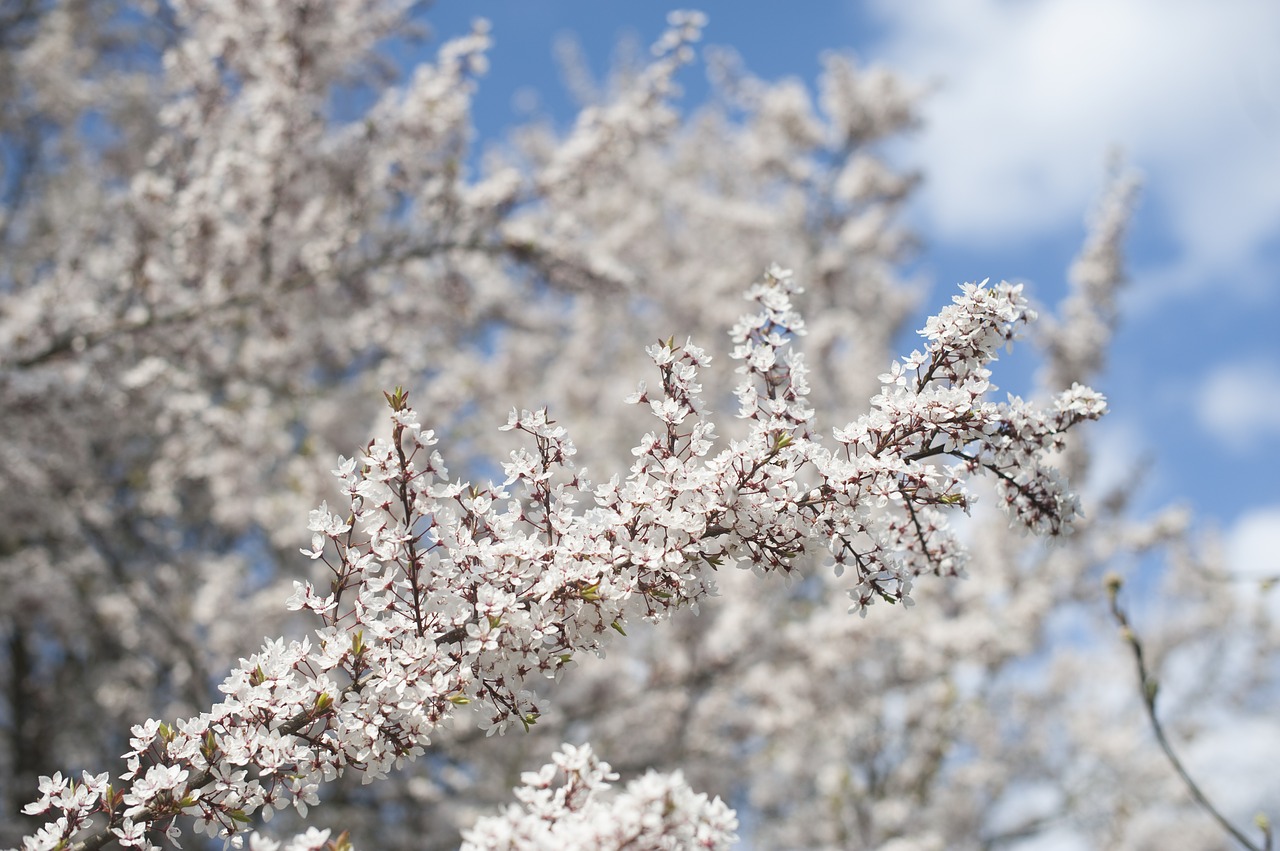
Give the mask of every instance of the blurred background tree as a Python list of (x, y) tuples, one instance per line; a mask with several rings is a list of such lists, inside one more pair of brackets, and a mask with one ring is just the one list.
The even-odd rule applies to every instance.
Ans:
[[(865, 412), (924, 294), (905, 272), (915, 242), (900, 214), (919, 177), (890, 165), (884, 149), (919, 122), (923, 89), (845, 55), (825, 55), (817, 85), (757, 79), (729, 49), (695, 50), (697, 21), (677, 24), (648, 57), (623, 56), (602, 84), (571, 64), (568, 78), (584, 101), (567, 126), (537, 115), (481, 150), (472, 131), (471, 98), (486, 67), (487, 27), (439, 46), (435, 58), (401, 75), (394, 60), (431, 14), (399, 0), (128, 3), (12, 2), (0, 6), (0, 441), (0, 578), (0, 843), (18, 842), (39, 773), (112, 766), (133, 722), (199, 712), (228, 666), (266, 635), (301, 629), (281, 617), (280, 600), (313, 566), (301, 555), (307, 511), (332, 494), (328, 469), (372, 435), (384, 387), (407, 385), (425, 421), (470, 462), (465, 475), (489, 477), (510, 446), (497, 431), (510, 408), (549, 406), (597, 476), (624, 470), (637, 437), (620, 402), (647, 373), (641, 350), (656, 337), (693, 338), (712, 350), (717, 386), (732, 387), (726, 331), (741, 310), (740, 291), (775, 259), (803, 281), (814, 402), (830, 425)], [(626, 778), (648, 768), (683, 769), (693, 786), (737, 807), (751, 848), (1029, 848), (1052, 839), (1082, 847), (1209, 847), (1224, 840), (1155, 747), (1108, 613), (1103, 572), (1130, 572), (1159, 615), (1141, 623), (1155, 669), (1169, 672), (1162, 698), (1175, 739), (1208, 741), (1226, 725), (1262, 725), (1275, 687), (1275, 629), (1266, 607), (1229, 582), (1211, 548), (1190, 545), (1185, 511), (1137, 512), (1130, 506), (1142, 459), (1099, 477), (1095, 450), (1077, 436), (1060, 463), (1086, 489), (1088, 522), (1055, 547), (1020, 537), (981, 500), (963, 530), (974, 556), (967, 582), (921, 582), (915, 608), (848, 617), (842, 582), (817, 563), (791, 584), (723, 572), (721, 600), (662, 628), (636, 631), (551, 691), (550, 710), (529, 733), (486, 739), (464, 719), (396, 784), (338, 786), (319, 816), (367, 848), (444, 848), (562, 742), (589, 740)], [(1099, 204), (1061, 306), (1048, 308), (1038, 395), (1096, 379), (1112, 339), (1134, 177), (1119, 167)], [(1229, 816), (1246, 820), (1278, 791), (1261, 783), (1220, 789)], [(711, 84), (705, 101), (682, 103), (679, 82), (704, 72)]]

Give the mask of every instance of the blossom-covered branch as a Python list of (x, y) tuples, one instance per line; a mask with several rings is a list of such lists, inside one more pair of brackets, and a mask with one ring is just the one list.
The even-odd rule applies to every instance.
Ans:
[[(1010, 518), (1037, 533), (1060, 534), (1077, 506), (1045, 459), (1072, 425), (1103, 414), (1101, 396), (1076, 385), (1042, 411), (1016, 399), (992, 402), (989, 364), (1034, 316), (1017, 285), (968, 285), (921, 331), (927, 345), (891, 367), (869, 414), (838, 429), (831, 449), (818, 436), (802, 355), (793, 346), (805, 328), (790, 299), (799, 290), (790, 273), (773, 267), (747, 294), (754, 307), (735, 327), (739, 415), (752, 425), (747, 438), (719, 448), (698, 377), (709, 356), (692, 343), (661, 342), (647, 349), (661, 376), (660, 391), (641, 386), (630, 401), (647, 406), (659, 425), (639, 440), (629, 472), (595, 485), (573, 464), (574, 444), (545, 410), (513, 412), (505, 428), (526, 434), (532, 446), (511, 452), (502, 482), (475, 486), (451, 479), (432, 429), (424, 428), (403, 391), (390, 392), (391, 438), (372, 441), (358, 458), (342, 459), (334, 472), (351, 507), (340, 515), (323, 506), (312, 513), (310, 555), (330, 570), (326, 584), (298, 583), (288, 606), (312, 612), (323, 624), (309, 640), (270, 640), (226, 678), (221, 704), (172, 726), (152, 720), (135, 727), (120, 786), (101, 774), (78, 785), (48, 777), (29, 813), (56, 812), (56, 818), (25, 843), (29, 849), (98, 848), (113, 838), (130, 847), (150, 847), (148, 833), (191, 815), (201, 831), (234, 836), (256, 811), (292, 805), (305, 815), (323, 784), (352, 769), (371, 782), (425, 751), (436, 728), (460, 707), (473, 706), (488, 733), (536, 723), (541, 711), (533, 683), (562, 676), (578, 655), (601, 652), (609, 635), (638, 620), (656, 621), (715, 592), (715, 569), (737, 564), (761, 571), (789, 571), (802, 553), (825, 550), (838, 570), (853, 569), (852, 609), (864, 614), (875, 598), (905, 602), (918, 574), (960, 574), (962, 558), (945, 514), (968, 508), (967, 478), (992, 475)], [(107, 828), (80, 838), (97, 812), (107, 814)]]

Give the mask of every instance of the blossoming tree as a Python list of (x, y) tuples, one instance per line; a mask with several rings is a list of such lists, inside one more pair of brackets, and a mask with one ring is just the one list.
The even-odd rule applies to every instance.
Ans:
[[(681, 115), (672, 102), (703, 21), (678, 14), (647, 64), (625, 67), (564, 133), (535, 122), (481, 158), (471, 150), (468, 102), (490, 44), (483, 25), (393, 86), (376, 51), (414, 12), (397, 0), (226, 3), (203, 0), (138, 10), (128, 3), (21, 5), (0, 20), (4, 151), (0, 326), (4, 598), (3, 841), (37, 847), (148, 846), (191, 829), (242, 836), (268, 816), (291, 848), (342, 847), (347, 838), (296, 822), (323, 801), (323, 820), (367, 848), (469, 847), (720, 847), (744, 832), (760, 847), (989, 847), (1064, 826), (1132, 846), (1212, 829), (1135, 722), (1079, 682), (1098, 655), (1053, 640), (1054, 618), (1106, 608), (1098, 566), (1184, 536), (1179, 514), (1133, 520), (1116, 490), (1052, 548), (1016, 530), (1060, 536), (1077, 511), (1055, 470), (1087, 484), (1091, 452), (1070, 426), (1103, 410), (1090, 390), (1109, 342), (1131, 186), (1122, 176), (1102, 206), (1066, 302), (1045, 331), (1044, 402), (991, 399), (990, 360), (1035, 314), (1019, 287), (969, 285), (924, 327), (925, 346), (896, 362), (891, 344), (918, 298), (894, 271), (909, 243), (893, 216), (915, 181), (883, 164), (877, 145), (915, 123), (915, 94), (889, 73), (827, 56), (816, 106), (801, 84), (755, 80), (724, 50), (705, 56), (717, 93), (705, 108)], [(1219, 583), (1207, 583), (1165, 646), (1193, 648), (1236, 599)], [(362, 86), (374, 93), (358, 119), (336, 119), (333, 93)], [(1217, 699), (1259, 693), (1267, 678), (1205, 681)], [(1190, 557), (1168, 571), (1177, 594), (1196, 580)], [(1258, 623), (1236, 631), (1265, 649), (1275, 637)], [(1042, 659), (1038, 683), (1014, 675), (1029, 657)]]

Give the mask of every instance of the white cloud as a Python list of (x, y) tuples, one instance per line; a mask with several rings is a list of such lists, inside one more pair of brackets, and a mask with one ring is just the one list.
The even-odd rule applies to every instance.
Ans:
[(1189, 770), (1229, 819), (1239, 825), (1249, 825), (1255, 813), (1274, 811), (1274, 803), (1280, 792), (1280, 778), (1273, 769), (1280, 756), (1280, 734), (1272, 716), (1252, 717), (1237, 713), (1201, 733), (1187, 748), (1185, 756)]
[(1239, 450), (1249, 450), (1269, 436), (1280, 435), (1280, 366), (1261, 360), (1224, 364), (1216, 368), (1202, 381), (1198, 394), (1196, 413), (1201, 425), (1222, 442)]
[(1280, 620), (1280, 588), (1270, 584), (1259, 587), (1258, 580), (1269, 580), (1280, 576), (1280, 505), (1272, 505), (1250, 511), (1239, 517), (1229, 530), (1225, 540), (1225, 569), (1233, 575), (1249, 581), (1236, 583), (1235, 588), (1241, 602), (1242, 611), (1251, 611), (1260, 601), (1273, 620)]
[(1226, 552), (1227, 568), (1232, 574), (1244, 577), (1267, 577), (1280, 576), (1280, 505), (1273, 505), (1253, 510), (1241, 516), (1233, 525), (1226, 539)]
[(1147, 178), (1146, 205), (1177, 246), (1176, 270), (1153, 270), (1163, 286), (1185, 287), (1200, 279), (1261, 274), (1254, 263), (1266, 240), (1280, 232), (1280, 79), (1280, 5), (1269, 0), (1032, 0), (922, 0), (913, 4), (878, 0), (877, 11), (889, 27), (875, 55), (899, 70), (939, 81), (941, 87), (926, 106), (926, 126), (908, 155), (929, 170), (921, 198), (931, 234), (942, 240), (989, 246), (1077, 225), (1099, 188), (1108, 151), (1118, 145)]
[(1088, 480), (1076, 484), (1087, 515), (1099, 501), (1128, 483), (1132, 483), (1137, 475), (1144, 476), (1142, 483), (1147, 490), (1159, 482), (1153, 478), (1157, 472), (1147, 469), (1147, 461), (1151, 452), (1151, 447), (1139, 424), (1130, 419), (1123, 419), (1111, 412), (1103, 421), (1092, 426), (1089, 437), (1092, 460)]
[(1259, 602), (1259, 597), (1273, 619), (1280, 619), (1280, 588), (1270, 585), (1259, 588), (1256, 580), (1268, 580), (1280, 576), (1280, 505), (1272, 505), (1248, 512), (1237, 519), (1227, 534), (1225, 550), (1226, 568), (1232, 575), (1255, 581), (1239, 583), (1236, 588), (1246, 612)]

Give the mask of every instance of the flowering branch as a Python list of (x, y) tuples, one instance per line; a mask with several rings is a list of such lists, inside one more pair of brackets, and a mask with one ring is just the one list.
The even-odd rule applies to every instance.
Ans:
[[(193, 816), (198, 831), (234, 837), (255, 812), (292, 805), (303, 815), (318, 801), (318, 786), (353, 768), (369, 783), (424, 752), (436, 728), (460, 706), (474, 706), (487, 733), (536, 724), (540, 711), (532, 680), (560, 677), (580, 653), (601, 653), (608, 637), (638, 619), (656, 621), (715, 592), (714, 569), (736, 563), (758, 571), (791, 571), (802, 553), (826, 550), (838, 572), (853, 568), (852, 610), (864, 615), (875, 599), (908, 603), (912, 580), (921, 574), (960, 575), (964, 561), (945, 514), (969, 507), (968, 477), (992, 475), (1012, 520), (1041, 535), (1066, 531), (1078, 505), (1045, 459), (1074, 424), (1103, 414), (1103, 397), (1077, 384), (1042, 411), (1018, 399), (990, 402), (989, 364), (1034, 316), (1018, 286), (969, 284), (922, 331), (927, 345), (891, 367), (870, 413), (834, 432), (836, 448), (824, 446), (816, 430), (803, 357), (791, 347), (805, 329), (790, 300), (799, 290), (788, 272), (774, 268), (746, 293), (754, 309), (732, 329), (741, 380), (736, 395), (750, 434), (720, 450), (697, 376), (709, 358), (701, 348), (668, 340), (647, 348), (662, 380), (653, 396), (643, 384), (628, 401), (647, 404), (659, 425), (639, 441), (629, 473), (594, 486), (573, 463), (574, 445), (544, 410), (513, 412), (503, 429), (524, 432), (533, 442), (504, 461), (505, 481), (479, 486), (451, 480), (432, 430), (424, 429), (402, 389), (390, 394), (392, 439), (372, 441), (359, 458), (341, 459), (335, 473), (351, 506), (343, 517), (322, 506), (311, 514), (312, 545), (302, 552), (329, 567), (328, 588), (297, 582), (288, 608), (313, 612), (322, 623), (312, 639), (269, 641), (222, 683), (223, 702), (173, 727), (153, 720), (134, 727), (120, 789), (104, 773), (76, 785), (58, 775), (41, 781), (42, 796), (26, 812), (61, 814), (24, 843), (27, 849), (98, 849), (113, 839), (128, 847), (151, 848), (149, 833), (162, 829), (174, 837), (176, 815)], [(72, 844), (100, 813), (107, 826)]]

